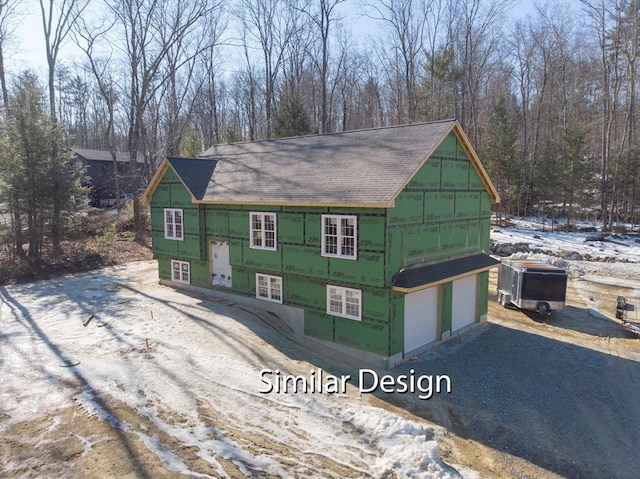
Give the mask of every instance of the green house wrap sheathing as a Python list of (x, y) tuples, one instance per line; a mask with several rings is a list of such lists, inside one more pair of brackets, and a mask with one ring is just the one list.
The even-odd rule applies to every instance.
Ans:
[[(151, 217), (153, 249), (158, 258), (160, 278), (171, 280), (171, 259), (190, 261), (191, 284), (250, 297), (256, 297), (256, 273), (282, 277), (282, 304), (304, 310), (304, 334), (313, 337), (388, 357), (403, 352), (405, 327), (405, 293), (392, 290), (394, 276), (403, 269), (488, 250), (491, 204), (497, 197), (485, 176), (481, 176), (455, 132), (456, 125), (431, 151), (424, 151), (420, 163), (386, 207), (370, 205), (348, 205), (259, 204), (209, 203), (207, 197), (210, 193), (203, 181), (192, 189), (167, 165), (150, 188)], [(321, 218), (323, 214), (352, 215), (357, 217), (357, 259), (352, 259), (321, 256), (322, 233)], [(361, 320), (347, 319), (327, 314), (327, 284), (361, 290)], [(277, 231), (277, 247), (275, 251), (252, 248), (250, 244), (250, 215), (252, 211), (276, 213)], [(230, 286), (213, 285), (212, 246), (227, 244), (232, 281)], [(452, 326), (452, 281), (438, 285), (438, 329), (442, 332), (450, 331)], [(184, 218), (184, 239), (180, 241), (164, 239), (164, 208), (182, 208)], [(478, 274), (478, 314), (486, 314), (488, 272)], [(210, 168), (214, 179), (224, 164), (224, 157), (216, 157), (217, 164)], [(200, 160), (184, 160), (176, 171), (191, 171), (186, 168)], [(383, 176), (376, 181), (383, 186), (387, 178)], [(394, 161), (390, 159), (384, 163), (386, 169)]]

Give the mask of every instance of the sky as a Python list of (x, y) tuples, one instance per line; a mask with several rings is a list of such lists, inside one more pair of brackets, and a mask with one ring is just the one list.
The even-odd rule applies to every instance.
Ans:
[[(45, 76), (47, 69), (42, 22), (38, 2), (34, 0), (23, 1), (19, 14), (21, 18), (17, 22), (14, 38), (5, 54), (7, 66), (8, 74), (16, 74), (24, 68), (29, 68)], [(355, 6), (358, 2), (347, 0), (347, 5), (352, 3), (353, 7), (345, 7), (345, 13), (348, 19), (345, 23), (357, 36), (365, 36), (371, 30), (368, 26), (372, 21), (363, 16), (361, 8)], [(85, 55), (73, 43), (70, 37), (63, 46), (60, 55), (60, 61), (64, 63), (71, 63)], [(534, 0), (515, 0), (509, 16), (513, 19), (520, 19), (533, 12)], [(360, 35), (359, 32), (365, 32)]]

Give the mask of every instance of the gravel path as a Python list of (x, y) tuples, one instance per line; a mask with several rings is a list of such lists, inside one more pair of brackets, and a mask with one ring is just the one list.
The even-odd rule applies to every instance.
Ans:
[[(448, 428), (459, 437), (472, 439), (486, 446), (523, 459), (549, 472), (547, 477), (590, 478), (637, 478), (640, 459), (640, 347), (634, 339), (591, 336), (557, 327), (530, 319), (516, 311), (504, 310), (507, 317), (515, 318), (483, 325), (402, 366), (395, 373), (406, 374), (413, 368), (417, 374), (447, 374), (452, 378), (453, 394), (440, 394), (427, 401), (417, 401), (415, 397), (387, 397), (390, 401)], [(599, 321), (584, 312), (584, 321)], [(532, 477), (517, 473), (514, 477)]]

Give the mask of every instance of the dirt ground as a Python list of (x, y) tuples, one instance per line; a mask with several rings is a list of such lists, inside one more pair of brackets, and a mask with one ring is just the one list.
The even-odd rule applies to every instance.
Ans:
[[(125, 404), (105, 395), (100, 399), (112, 414), (110, 420), (104, 420), (89, 412), (80, 404), (33, 421), (20, 423), (6, 429), (0, 438), (0, 478), (163, 478), (184, 477), (181, 473), (168, 470), (162, 458), (150, 450), (144, 438), (152, 436), (163, 443), (167, 454), (172, 454), (188, 467), (188, 476), (197, 474), (203, 477), (222, 477), (222, 473), (200, 456), (197, 449), (158, 429), (150, 418), (138, 414)], [(499, 327), (550, 339), (568, 349), (580, 347), (640, 362), (640, 339), (627, 334), (614, 319), (615, 296), (639, 294), (637, 290), (574, 277), (569, 286), (567, 308), (546, 320), (512, 309), (504, 309), (495, 302), (495, 274), (490, 277), (490, 302), (488, 324), (481, 325), (465, 334), (429, 351), (421, 360), (428, 361), (446, 352), (446, 348), (461, 348), (481, 341), (487, 327)], [(459, 472), (467, 477), (500, 478), (534, 478), (577, 477), (570, 471), (566, 475), (554, 464), (573, 461), (570, 448), (559, 452), (559, 457), (547, 467), (546, 460), (513, 447), (513, 453), (501, 442), (492, 444), (466, 415), (475, 416), (482, 412), (448, 407), (445, 402), (420, 401), (407, 395), (397, 401), (382, 397), (369, 396), (371, 404), (419, 420), (430, 419), (448, 430), (440, 442), (441, 457), (446, 461), (464, 466)], [(299, 460), (268, 438), (250, 432), (212, 410), (203, 401), (199, 413), (213, 427), (257, 454), (276, 455), (286, 462)], [(351, 467), (329, 457), (306, 455), (304, 460), (315, 461), (316, 468), (325, 468), (331, 477), (362, 477), (357, 466)], [(277, 477), (244, 468), (229, 460), (217, 458), (227, 476), (234, 478), (247, 477)], [(167, 423), (179, 423), (186, 420), (165, 406), (157, 411)], [(616, 434), (600, 430), (613, 451), (618, 445)], [(609, 477), (627, 477), (627, 464), (619, 470), (609, 470)], [(550, 436), (546, 445), (542, 443), (537, 446), (551, 450), (558, 446)], [(592, 423), (600, 411), (590, 411), (584, 420)], [(310, 364), (321, 361), (314, 352), (309, 352)], [(600, 304), (600, 312), (589, 307)], [(87, 444), (86, 437), (92, 437), (92, 444)], [(537, 440), (544, 441), (544, 434), (540, 434)], [(628, 461), (637, 463), (638, 456)], [(83, 387), (80, 383), (68, 387)], [(7, 418), (0, 415), (0, 423)]]

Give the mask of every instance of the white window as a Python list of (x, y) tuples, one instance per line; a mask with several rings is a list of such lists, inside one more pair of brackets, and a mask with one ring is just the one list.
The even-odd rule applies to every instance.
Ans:
[(256, 276), (256, 298), (274, 302), (282, 304), (283, 301), (282, 296), (282, 278), (280, 277), (257, 273)]
[(357, 216), (333, 215), (322, 215), (322, 256), (340, 257), (351, 259), (356, 259), (357, 253)]
[(171, 260), (171, 264), (172, 274), (171, 272), (172, 281), (188, 284), (190, 284), (190, 263), (188, 262), (176, 260)]
[(250, 212), (250, 248), (272, 250), (276, 250), (277, 246), (276, 237), (276, 213), (266, 213)]
[(167, 239), (183, 240), (183, 209), (178, 209), (164, 208), (164, 215), (165, 237)]
[(354, 289), (335, 286), (327, 285), (327, 314), (355, 320), (361, 320), (361, 290)]

